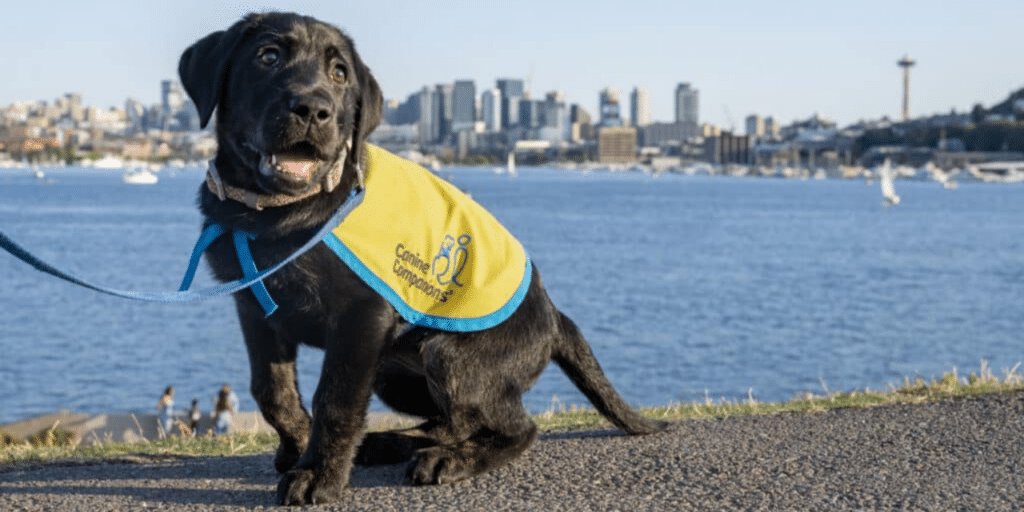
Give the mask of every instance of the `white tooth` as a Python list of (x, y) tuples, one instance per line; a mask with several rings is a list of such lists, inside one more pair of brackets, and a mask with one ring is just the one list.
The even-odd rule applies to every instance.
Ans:
[(274, 158), (272, 154), (269, 158), (265, 155), (261, 155), (259, 166), (259, 172), (266, 176), (271, 176), (273, 173)]

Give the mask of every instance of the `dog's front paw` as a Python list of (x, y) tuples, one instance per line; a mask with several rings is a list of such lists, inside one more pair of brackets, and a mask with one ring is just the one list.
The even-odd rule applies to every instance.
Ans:
[(407, 473), (407, 480), (413, 485), (449, 484), (474, 476), (479, 471), (473, 471), (471, 462), (447, 449), (439, 447), (433, 447), (419, 450), (409, 467)]
[(298, 506), (310, 504), (324, 504), (340, 501), (346, 483), (342, 479), (326, 476), (309, 469), (293, 469), (284, 474), (278, 484), (277, 495), (279, 503), (286, 506)]
[(302, 452), (298, 447), (282, 442), (277, 449), (274, 462), (274, 466), (278, 473), (284, 473), (293, 468), (298, 461)]

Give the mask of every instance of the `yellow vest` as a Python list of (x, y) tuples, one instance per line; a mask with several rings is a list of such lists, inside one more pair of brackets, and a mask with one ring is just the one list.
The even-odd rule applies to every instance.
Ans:
[(365, 282), (393, 305), (405, 320), (415, 325), (460, 332), (483, 330), (501, 323), (517, 309), (526, 295), (531, 279), (531, 261), (521, 244), (485, 209), (452, 185), (438, 178), (425, 169), (375, 146), (366, 145), (368, 171), (362, 201), (323, 241)]

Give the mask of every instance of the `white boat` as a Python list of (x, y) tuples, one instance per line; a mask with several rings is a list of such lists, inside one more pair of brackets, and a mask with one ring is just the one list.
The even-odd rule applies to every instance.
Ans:
[(108, 155), (92, 162), (92, 167), (98, 169), (116, 169), (123, 168), (125, 164), (124, 160), (118, 157), (110, 155)]
[(878, 170), (878, 174), (880, 182), (881, 192), (883, 197), (882, 206), (894, 206), (899, 204), (901, 200), (896, 193), (894, 186), (894, 173), (889, 159), (885, 159), (884, 163)]
[(1017, 183), (1024, 182), (1024, 162), (1020, 161), (1005, 161), (1003, 162), (992, 162), (970, 165), (967, 168), (968, 172), (976, 178), (987, 183)]
[(144, 168), (139, 168), (125, 172), (122, 176), (122, 181), (127, 184), (142, 185), (150, 185), (158, 183), (158, 179), (157, 175), (148, 169)]

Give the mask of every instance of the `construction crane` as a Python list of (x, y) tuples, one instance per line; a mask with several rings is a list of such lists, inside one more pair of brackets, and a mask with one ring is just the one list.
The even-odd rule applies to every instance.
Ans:
[(726, 119), (728, 123), (728, 132), (735, 134), (735, 123), (730, 111), (727, 105), (723, 104), (722, 106)]

